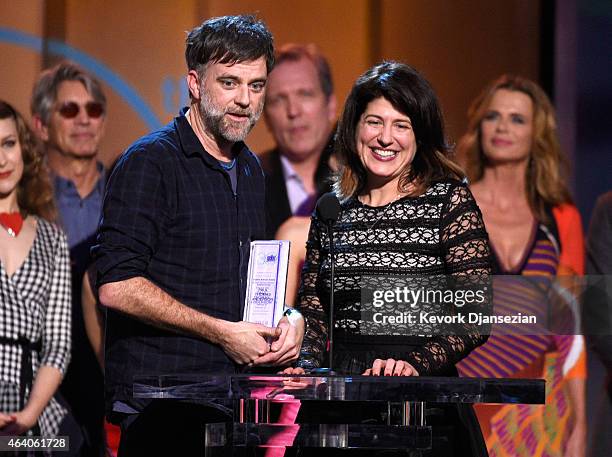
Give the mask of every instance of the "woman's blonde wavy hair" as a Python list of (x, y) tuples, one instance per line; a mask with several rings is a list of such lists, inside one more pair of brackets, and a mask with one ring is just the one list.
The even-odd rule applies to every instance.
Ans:
[(48, 171), (41, 148), (39, 146), (33, 133), (19, 112), (7, 102), (0, 100), (0, 119), (11, 119), (15, 122), (24, 165), (23, 174), (17, 186), (17, 201), (23, 215), (32, 214), (53, 222), (56, 220), (56, 211), (53, 194)]
[(567, 171), (567, 161), (561, 150), (558, 138), (555, 111), (547, 95), (535, 82), (519, 76), (511, 75), (503, 75), (487, 86), (468, 108), (468, 129), (457, 144), (456, 157), (465, 170), (471, 183), (475, 183), (482, 178), (486, 164), (486, 158), (481, 148), (480, 125), (489, 108), (490, 102), (495, 92), (501, 89), (521, 92), (529, 96), (533, 104), (533, 134), (531, 156), (527, 167), (526, 186), (526, 193), (531, 210), (539, 220), (547, 222), (549, 218), (545, 207), (573, 202), (565, 181), (565, 175)]

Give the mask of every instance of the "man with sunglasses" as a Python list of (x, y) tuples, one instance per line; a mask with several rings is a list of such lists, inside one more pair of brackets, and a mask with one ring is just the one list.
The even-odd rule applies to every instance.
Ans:
[(67, 235), (71, 257), (73, 293), (72, 322), (72, 354), (71, 361), (60, 390), (70, 407), (77, 422), (83, 431), (84, 447), (80, 456), (102, 456), (105, 450), (103, 426), (104, 410), (102, 372), (86, 335), (81, 304), (81, 290), (83, 277), (90, 263), (90, 249), (93, 243), (100, 217), (106, 178), (104, 167), (98, 159), (98, 149), (104, 130), (106, 107), (106, 99), (99, 82), (91, 75), (73, 63), (66, 61), (42, 72), (34, 88), (31, 103), (33, 125), (44, 145), (48, 164), (51, 171), (60, 222)]

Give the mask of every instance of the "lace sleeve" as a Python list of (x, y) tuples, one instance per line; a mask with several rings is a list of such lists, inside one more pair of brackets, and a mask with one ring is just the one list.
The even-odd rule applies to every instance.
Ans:
[(321, 260), (320, 226), (316, 216), (312, 217), (308, 238), (305, 262), (302, 268), (300, 285), (296, 307), (303, 315), (306, 321), (306, 330), (299, 358), (296, 365), (306, 369), (321, 367), (325, 355), (328, 330), (328, 317), (318, 295), (318, 285)]
[[(488, 279), (491, 273), (491, 257), (488, 239), (481, 213), (469, 189), (463, 185), (455, 185), (449, 191), (449, 199), (442, 212), (440, 222), (441, 245), (444, 257), (447, 274), (452, 276), (463, 288), (477, 282), (481, 285)], [(445, 373), (474, 349), (486, 341), (489, 334), (482, 333), (479, 327), (466, 323), (453, 334), (434, 336), (420, 348), (410, 353), (407, 361), (413, 365), (421, 375), (436, 375)], [(492, 304), (491, 288), (489, 287), (484, 302), (471, 305), (470, 312), (490, 313)]]

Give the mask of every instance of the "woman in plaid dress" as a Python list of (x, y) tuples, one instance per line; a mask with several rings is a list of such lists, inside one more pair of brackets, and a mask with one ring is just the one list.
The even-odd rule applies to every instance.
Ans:
[(68, 364), (70, 352), (71, 294), (69, 256), (66, 238), (62, 231), (50, 222), (54, 217), (53, 196), (42, 154), (22, 116), (6, 102), (0, 101), (0, 435), (40, 435), (49, 437), (57, 435), (67, 411), (54, 397)]

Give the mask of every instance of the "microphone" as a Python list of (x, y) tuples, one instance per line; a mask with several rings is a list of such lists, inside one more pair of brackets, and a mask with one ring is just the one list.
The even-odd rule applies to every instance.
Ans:
[(318, 217), (329, 227), (335, 223), (338, 217), (340, 210), (340, 203), (337, 197), (333, 192), (329, 192), (322, 195), (317, 202), (316, 207), (316, 212)]
[(333, 341), (334, 319), (334, 268), (335, 264), (334, 259), (333, 226), (338, 218), (340, 210), (340, 203), (337, 197), (332, 191), (321, 196), (316, 205), (316, 213), (319, 219), (326, 225), (328, 235), (330, 242), (330, 271), (331, 275), (330, 282), (329, 313), (329, 368), (315, 370), (315, 374), (325, 374), (334, 375), (333, 366)]

